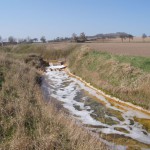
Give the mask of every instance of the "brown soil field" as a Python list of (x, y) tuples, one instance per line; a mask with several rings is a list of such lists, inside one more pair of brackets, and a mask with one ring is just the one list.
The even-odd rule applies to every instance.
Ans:
[[(134, 37), (133, 40), (130, 40), (130, 43), (145, 43), (150, 42), (150, 37), (148, 37), (144, 39), (140, 37)], [(108, 43), (106, 42), (111, 43), (122, 43), (122, 42), (121, 38), (117, 38), (113, 39), (106, 39), (104, 40), (100, 39), (95, 42), (105, 42)], [(123, 43), (129, 43), (129, 39), (127, 38), (123, 40)]]
[(114, 39), (108, 41), (108, 40), (103, 42), (99, 40), (100, 41), (82, 43), (78, 43), (64, 42), (50, 43), (46, 44), (46, 47), (52, 49), (59, 49), (63, 50), (68, 48), (69, 47), (77, 45), (86, 45), (90, 47), (90, 49), (92, 49), (100, 51), (109, 52), (114, 54), (125, 55), (139, 56), (150, 57), (150, 38), (146, 38), (144, 43), (142, 38), (135, 37), (130, 43), (129, 43), (128, 39), (124, 40), (124, 42), (122, 43), (120, 38)]
[(84, 43), (87, 45), (92, 49), (101, 51), (113, 53), (113, 54), (128, 55), (139, 56), (150, 57), (150, 43)]

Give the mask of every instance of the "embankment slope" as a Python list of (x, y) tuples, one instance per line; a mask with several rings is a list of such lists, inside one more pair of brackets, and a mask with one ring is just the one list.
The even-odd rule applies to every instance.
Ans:
[(62, 110), (57, 108), (52, 102), (49, 104), (44, 101), (40, 86), (41, 76), (38, 72), (39, 64), (41, 63), (40, 58), (32, 55), (28, 59), (28, 54), (7, 53), (0, 52), (0, 149), (17, 150), (15, 149), (27, 150), (25, 149), (52, 150), (88, 150), (99, 149), (103, 150), (107, 149), (93, 134), (84, 129), (79, 125), (76, 124), (74, 120), (70, 119)]
[(124, 101), (133, 103), (134, 104), (142, 107), (146, 109), (150, 110), (150, 91), (149, 93), (150, 85), (150, 68), (149, 66), (150, 58), (131, 56), (116, 55), (104, 52), (101, 52), (93, 50), (86, 46), (82, 46), (75, 51), (74, 51), (70, 54), (67, 60), (68, 65), (72, 73), (81, 77), (81, 78), (97, 88), (100, 89), (106, 93), (116, 97)]

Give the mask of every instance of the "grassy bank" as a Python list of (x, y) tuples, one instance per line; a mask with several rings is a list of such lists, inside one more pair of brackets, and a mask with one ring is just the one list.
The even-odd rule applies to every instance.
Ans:
[(113, 55), (109, 53), (101, 52), (92, 50), (85, 46), (75, 45), (67, 47), (65, 50), (49, 48), (45, 45), (39, 44), (41, 45), (30, 44), (32, 45), (21, 45), (4, 47), (0, 47), (0, 149), (34, 149), (79, 150), (107, 149), (104, 145), (100, 143), (96, 137), (78, 125), (72, 120), (60, 109), (53, 103), (50, 105), (44, 102), (40, 87), (40, 76), (38, 73), (39, 69), (44, 69), (44, 65), (49, 65), (41, 59), (43, 58), (47, 61), (62, 58), (66, 59), (71, 72), (81, 77), (86, 81), (91, 83), (95, 87), (104, 91), (109, 94), (117, 97), (121, 99), (143, 107), (150, 110), (150, 95), (149, 91), (150, 87), (150, 58), (130, 56)]
[(104, 52), (96, 51), (92, 50), (85, 46), (81, 46), (78, 50), (74, 51), (69, 55), (68, 60), (69, 67), (71, 71), (72, 72), (77, 75), (81, 77), (86, 81), (90, 83), (97, 88), (102, 90), (108, 94), (112, 95), (119, 98), (124, 101), (130, 102), (136, 105), (142, 106), (144, 108), (150, 110), (150, 91), (149, 93), (150, 85), (150, 58), (131, 56), (116, 55)]
[[(70, 69), (71, 69), (71, 72), (81, 77), (85, 80), (90, 83), (97, 88), (102, 90), (108, 94), (112, 95), (119, 98), (124, 101), (130, 102), (136, 105), (142, 106), (144, 108), (150, 110), (150, 91), (149, 93), (150, 85), (150, 57), (131, 56), (117, 55), (104, 52), (96, 51), (86, 46), (72, 44), (64, 46), (62, 50), (57, 43), (57, 48), (46, 44), (45, 45), (41, 44), (24, 44), (22, 45), (4, 47), (0, 47), (0, 51), (7, 52), (7, 55), (12, 58), (22, 60), (25, 62), (29, 60), (28, 55), (32, 56), (33, 55), (37, 55), (37, 57), (41, 57), (48, 61), (52, 60), (56, 60), (62, 58), (66, 59)], [(31, 65), (36, 65), (38, 66), (36, 61), (29, 61)], [(32, 57), (29, 58), (32, 60)], [(1, 80), (0, 83), (1, 85)]]
[(10, 46), (0, 47), (0, 52), (8, 52), (6, 53), (12, 55), (10, 56), (18, 59), (21, 59), (25, 57), (26, 56), (33, 54), (35, 54), (42, 57), (43, 58), (48, 61), (52, 59), (53, 60), (61, 58), (67, 58), (67, 57), (73, 50), (77, 48), (77, 45), (72, 45), (66, 46), (64, 50), (60, 49), (56, 49), (53, 47), (49, 47), (48, 45), (44, 44), (19, 44), (21, 45)]
[(9, 47), (7, 53), (0, 52), (0, 149), (8, 149), (13, 150), (20, 149), (25, 150), (27, 149), (31, 150), (36, 149), (43, 150), (41, 149), (54, 150), (80, 150), (107, 149), (104, 145), (100, 143), (96, 137), (78, 125), (66, 115), (63, 111), (59, 109), (52, 103), (50, 105), (44, 102), (40, 87), (40, 76), (37, 72), (41, 62), (38, 58), (40, 54), (36, 52), (33, 52), (38, 55), (37, 57), (33, 57), (33, 53), (32, 49), (30, 49), (32, 55), (28, 56), (28, 51), (27, 53), (19, 51), (20, 50), (16, 51), (16, 48)]

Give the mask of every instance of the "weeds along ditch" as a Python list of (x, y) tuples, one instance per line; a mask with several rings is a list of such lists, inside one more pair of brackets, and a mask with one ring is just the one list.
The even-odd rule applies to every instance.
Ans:
[[(149, 64), (150, 58), (131, 56), (116, 55), (103, 52), (99, 52), (89, 49), (89, 47), (77, 45), (67, 47), (66, 50), (57, 49), (50, 49), (45, 45), (33, 44), (29, 45), (21, 45), (4, 47), (0, 47), (0, 101), (1, 114), (0, 115), (0, 148), (5, 149), (24, 149), (37, 148), (41, 149), (45, 148), (66, 149), (82, 149), (84, 145), (87, 150), (95, 148), (95, 147), (104, 149), (104, 146), (94, 137), (73, 123), (70, 124), (70, 120), (66, 118), (64, 114), (60, 115), (53, 106), (48, 106), (43, 102), (43, 98), (39, 86), (39, 80), (36, 80), (41, 76), (37, 73), (39, 68), (43, 70), (50, 60), (57, 60), (62, 58), (66, 60), (66, 64), (68, 65), (71, 72), (81, 77), (95, 87), (102, 90), (106, 93), (114, 96), (124, 101), (127, 101), (149, 110), (150, 108), (150, 95), (149, 91), (150, 87), (150, 71)], [(145, 120), (137, 120), (146, 127), (150, 124)], [(82, 141), (86, 138), (88, 142)], [(18, 138), (20, 142), (18, 144)]]
[(90, 49), (87, 48), (89, 47), (81, 47), (81, 48), (77, 50), (72, 52), (69, 56), (67, 60), (68, 65), (71, 72), (81, 77), (81, 78), (89, 83), (98, 89), (102, 90), (103, 91), (107, 94), (114, 96), (124, 101), (133, 103), (134, 104), (142, 107), (148, 110), (150, 110), (150, 94), (149, 90), (150, 86), (150, 68), (149, 66), (150, 58), (147, 58), (138, 56), (130, 56), (116, 55), (104, 52), (95, 51)]
[[(7, 52), (7, 56), (12, 57), (10, 58), (18, 59), (25, 62), (30, 62), (30, 64), (35, 66), (38, 68), (42, 62), (35, 61), (35, 57), (38, 61), (39, 57), (44, 59), (47, 63), (52, 60), (64, 59), (69, 67), (72, 73), (76, 74), (82, 78), (86, 81), (90, 83), (95, 87), (102, 90), (106, 93), (116, 97), (124, 101), (129, 102), (142, 107), (148, 110), (150, 109), (150, 91), (149, 93), (150, 85), (150, 58), (148, 57), (133, 56), (115, 55), (110, 53), (97, 51), (91, 49), (87, 46), (77, 45), (72, 45), (66, 46), (64, 50), (59, 49), (55, 49), (54, 47), (50, 48), (45, 44), (23, 44), (19, 45), (13, 46), (0, 47), (0, 51)], [(28, 57), (30, 54), (30, 58)]]
[(75, 121), (70, 119), (60, 110), (59, 112), (56, 108), (54, 104), (49, 105), (44, 101), (40, 86), (40, 76), (41, 76), (38, 72), (41, 62), (39, 53), (27, 52), (21, 52), (14, 47), (9, 47), (9, 51), (5, 51), (6, 46), (4, 49), (0, 51), (0, 90), (0, 149), (11, 149), (9, 150), (20, 149), (24, 150), (27, 149), (40, 149), (73, 150), (75, 149), (82, 150), (84, 146), (84, 150), (103, 149), (101, 150), (107, 149), (105, 145), (100, 142), (95, 136), (88, 132), (78, 125), (76, 125)]
[[(114, 149), (123, 149), (126, 147), (128, 147), (136, 145), (136, 148), (149, 148), (150, 144), (149, 137), (150, 139), (149, 126), (150, 116), (144, 114), (139, 111), (125, 107), (122, 105), (112, 105), (104, 95), (90, 87), (80, 80), (69, 75), (64, 71), (50, 71), (50, 67), (47, 67), (46, 72), (44, 75), (45, 79), (45, 83), (42, 84), (43, 88), (47, 91), (46, 94), (47, 96), (52, 97), (61, 102), (62, 106), (68, 111), (71, 117), (76, 119), (84, 125), (90, 130), (97, 133), (101, 137), (107, 141), (105, 141), (109, 146), (113, 146)], [(120, 146), (121, 144), (123, 148)]]

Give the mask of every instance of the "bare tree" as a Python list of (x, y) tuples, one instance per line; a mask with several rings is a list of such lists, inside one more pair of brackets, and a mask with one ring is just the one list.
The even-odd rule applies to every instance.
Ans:
[(72, 36), (72, 40), (75, 42), (79, 41), (78, 40), (77, 34), (73, 33)]
[(122, 41), (123, 44), (123, 40), (125, 39), (125, 36), (124, 35), (120, 35), (120, 37)]
[(29, 43), (33, 43), (38, 41), (38, 39), (36, 38), (32, 38), (34, 39), (30, 39), (29, 42)]
[(145, 38), (147, 38), (147, 35), (144, 33), (142, 34), (143, 42), (145, 42)]
[(8, 39), (9, 42), (12, 43), (16, 42), (16, 39), (12, 36), (11, 35)]
[(60, 41), (60, 37), (57, 37), (56, 40), (56, 42), (59, 42)]
[(37, 42), (38, 40), (38, 38), (33, 38), (32, 40), (33, 42)]
[(83, 32), (81, 33), (80, 34), (80, 40), (83, 42), (85, 42), (87, 39), (84, 32)]
[(40, 38), (41, 42), (46, 43), (46, 40), (45, 36), (43, 36)]
[(101, 37), (103, 42), (105, 41), (106, 37), (105, 35), (101, 35), (103, 36)]
[(33, 43), (34, 41), (34, 39), (30, 39), (29, 42), (29, 43)]
[(18, 43), (23, 43), (24, 41), (24, 39), (20, 39), (22, 38), (18, 39)]
[(134, 36), (130, 34), (128, 35), (129, 41), (129, 43), (131, 39), (132, 41)]

